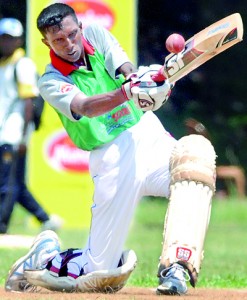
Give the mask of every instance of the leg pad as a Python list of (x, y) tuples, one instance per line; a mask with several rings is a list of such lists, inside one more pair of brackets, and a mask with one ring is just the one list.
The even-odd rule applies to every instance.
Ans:
[(203, 257), (204, 242), (211, 212), (211, 202), (215, 189), (216, 171), (215, 161), (216, 157), (214, 149), (209, 140), (199, 135), (192, 135), (184, 137), (178, 141), (171, 156), (170, 163), (171, 178), (169, 204), (165, 219), (164, 232), (164, 240), (163, 247), (158, 274), (165, 268), (176, 262), (180, 263), (188, 269), (191, 279), (190, 283), (194, 286), (198, 275)]

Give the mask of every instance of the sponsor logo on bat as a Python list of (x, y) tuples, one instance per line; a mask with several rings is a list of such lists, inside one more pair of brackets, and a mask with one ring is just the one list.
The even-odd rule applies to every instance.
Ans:
[(218, 26), (210, 30), (207, 35), (209, 36), (210, 35), (214, 34), (219, 31), (223, 29), (229, 28), (228, 27), (231, 25), (228, 21), (227, 23), (221, 24)]
[(166, 63), (166, 69), (169, 76), (171, 76), (175, 74), (193, 61), (204, 53), (206, 51), (202, 51), (195, 49), (197, 48), (193, 48), (194, 44), (194, 38), (185, 45), (185, 49), (180, 53), (173, 55)]

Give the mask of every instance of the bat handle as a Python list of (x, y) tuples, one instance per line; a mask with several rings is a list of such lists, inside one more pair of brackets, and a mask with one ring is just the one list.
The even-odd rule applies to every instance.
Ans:
[(151, 77), (153, 81), (157, 82), (161, 82), (166, 80), (167, 79), (164, 75), (164, 66), (157, 72), (158, 73), (151, 76)]

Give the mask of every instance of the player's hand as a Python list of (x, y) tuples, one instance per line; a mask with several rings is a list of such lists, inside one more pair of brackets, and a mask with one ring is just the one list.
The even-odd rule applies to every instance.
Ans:
[(149, 66), (139, 66), (138, 70), (135, 72), (130, 74), (126, 77), (126, 81), (127, 80), (131, 78), (134, 79), (141, 81), (148, 81), (152, 80), (152, 75), (159, 73), (157, 72), (164, 66), (162, 66), (158, 64), (153, 64)]
[(139, 86), (140, 85), (140, 81), (136, 75), (135, 74), (137, 73), (133, 73), (129, 75), (127, 80), (124, 82), (123, 83), (121, 88), (125, 98), (127, 99), (125, 100), (129, 100), (133, 98), (132, 91), (132, 90), (135, 86)]
[(144, 111), (151, 110), (156, 110), (160, 108), (167, 100), (171, 92), (171, 86), (167, 80), (156, 82), (152, 79), (152, 76), (158, 73), (162, 66), (158, 64), (154, 64), (149, 66), (140, 66), (137, 72), (129, 74), (126, 81), (122, 84), (122, 90), (127, 100), (133, 98), (136, 104), (136, 106)]
[(167, 80), (163, 82), (153, 82), (155, 81), (141, 82), (138, 86), (134, 86), (131, 91), (133, 96), (133, 100), (134, 100), (137, 107), (144, 111), (146, 111), (150, 110), (154, 111), (160, 108), (168, 99), (171, 93), (171, 86), (168, 80)]
[[(127, 77), (126, 75), (126, 80), (123, 84), (122, 87), (122, 91), (127, 101), (133, 97), (131, 90), (134, 86), (139, 86), (139, 85), (141, 81), (141, 77), (143, 77), (149, 70), (150, 72), (150, 67), (146, 66), (140, 66), (136, 72), (132, 73), (130, 73)], [(151, 80), (151, 77), (149, 77), (149, 80)]]

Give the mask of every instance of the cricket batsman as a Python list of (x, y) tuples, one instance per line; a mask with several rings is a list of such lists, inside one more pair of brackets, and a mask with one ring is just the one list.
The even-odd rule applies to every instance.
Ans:
[(158, 273), (159, 280), (157, 294), (178, 295), (187, 293), (187, 279), (194, 287), (201, 266), (204, 242), (210, 216), (211, 202), (215, 187), (215, 152), (210, 142), (202, 136), (193, 135), (184, 137), (178, 141), (167, 132), (153, 112), (161, 107), (167, 101), (172, 87), (167, 79), (156, 83), (151, 77), (157, 73), (161, 66), (153, 65), (136, 69), (112, 34), (95, 24), (83, 28), (71, 7), (62, 3), (54, 3), (42, 10), (37, 19), (37, 26), (42, 35), (42, 41), (49, 50), (51, 61), (39, 82), (41, 96), (54, 108), (67, 132), (77, 147), (90, 152), (90, 172), (94, 185), (91, 226), (86, 246), (75, 249), (61, 250), (58, 236), (53, 231), (45, 231), (38, 235), (28, 253), (17, 261), (10, 270), (5, 286), (7, 291), (33, 291), (37, 286), (56, 291), (88, 293), (114, 293), (124, 287), (138, 260), (134, 250), (125, 250), (125, 242), (136, 207), (143, 196), (165, 197), (169, 199), (169, 207), (166, 215), (163, 248), (161, 254)]

